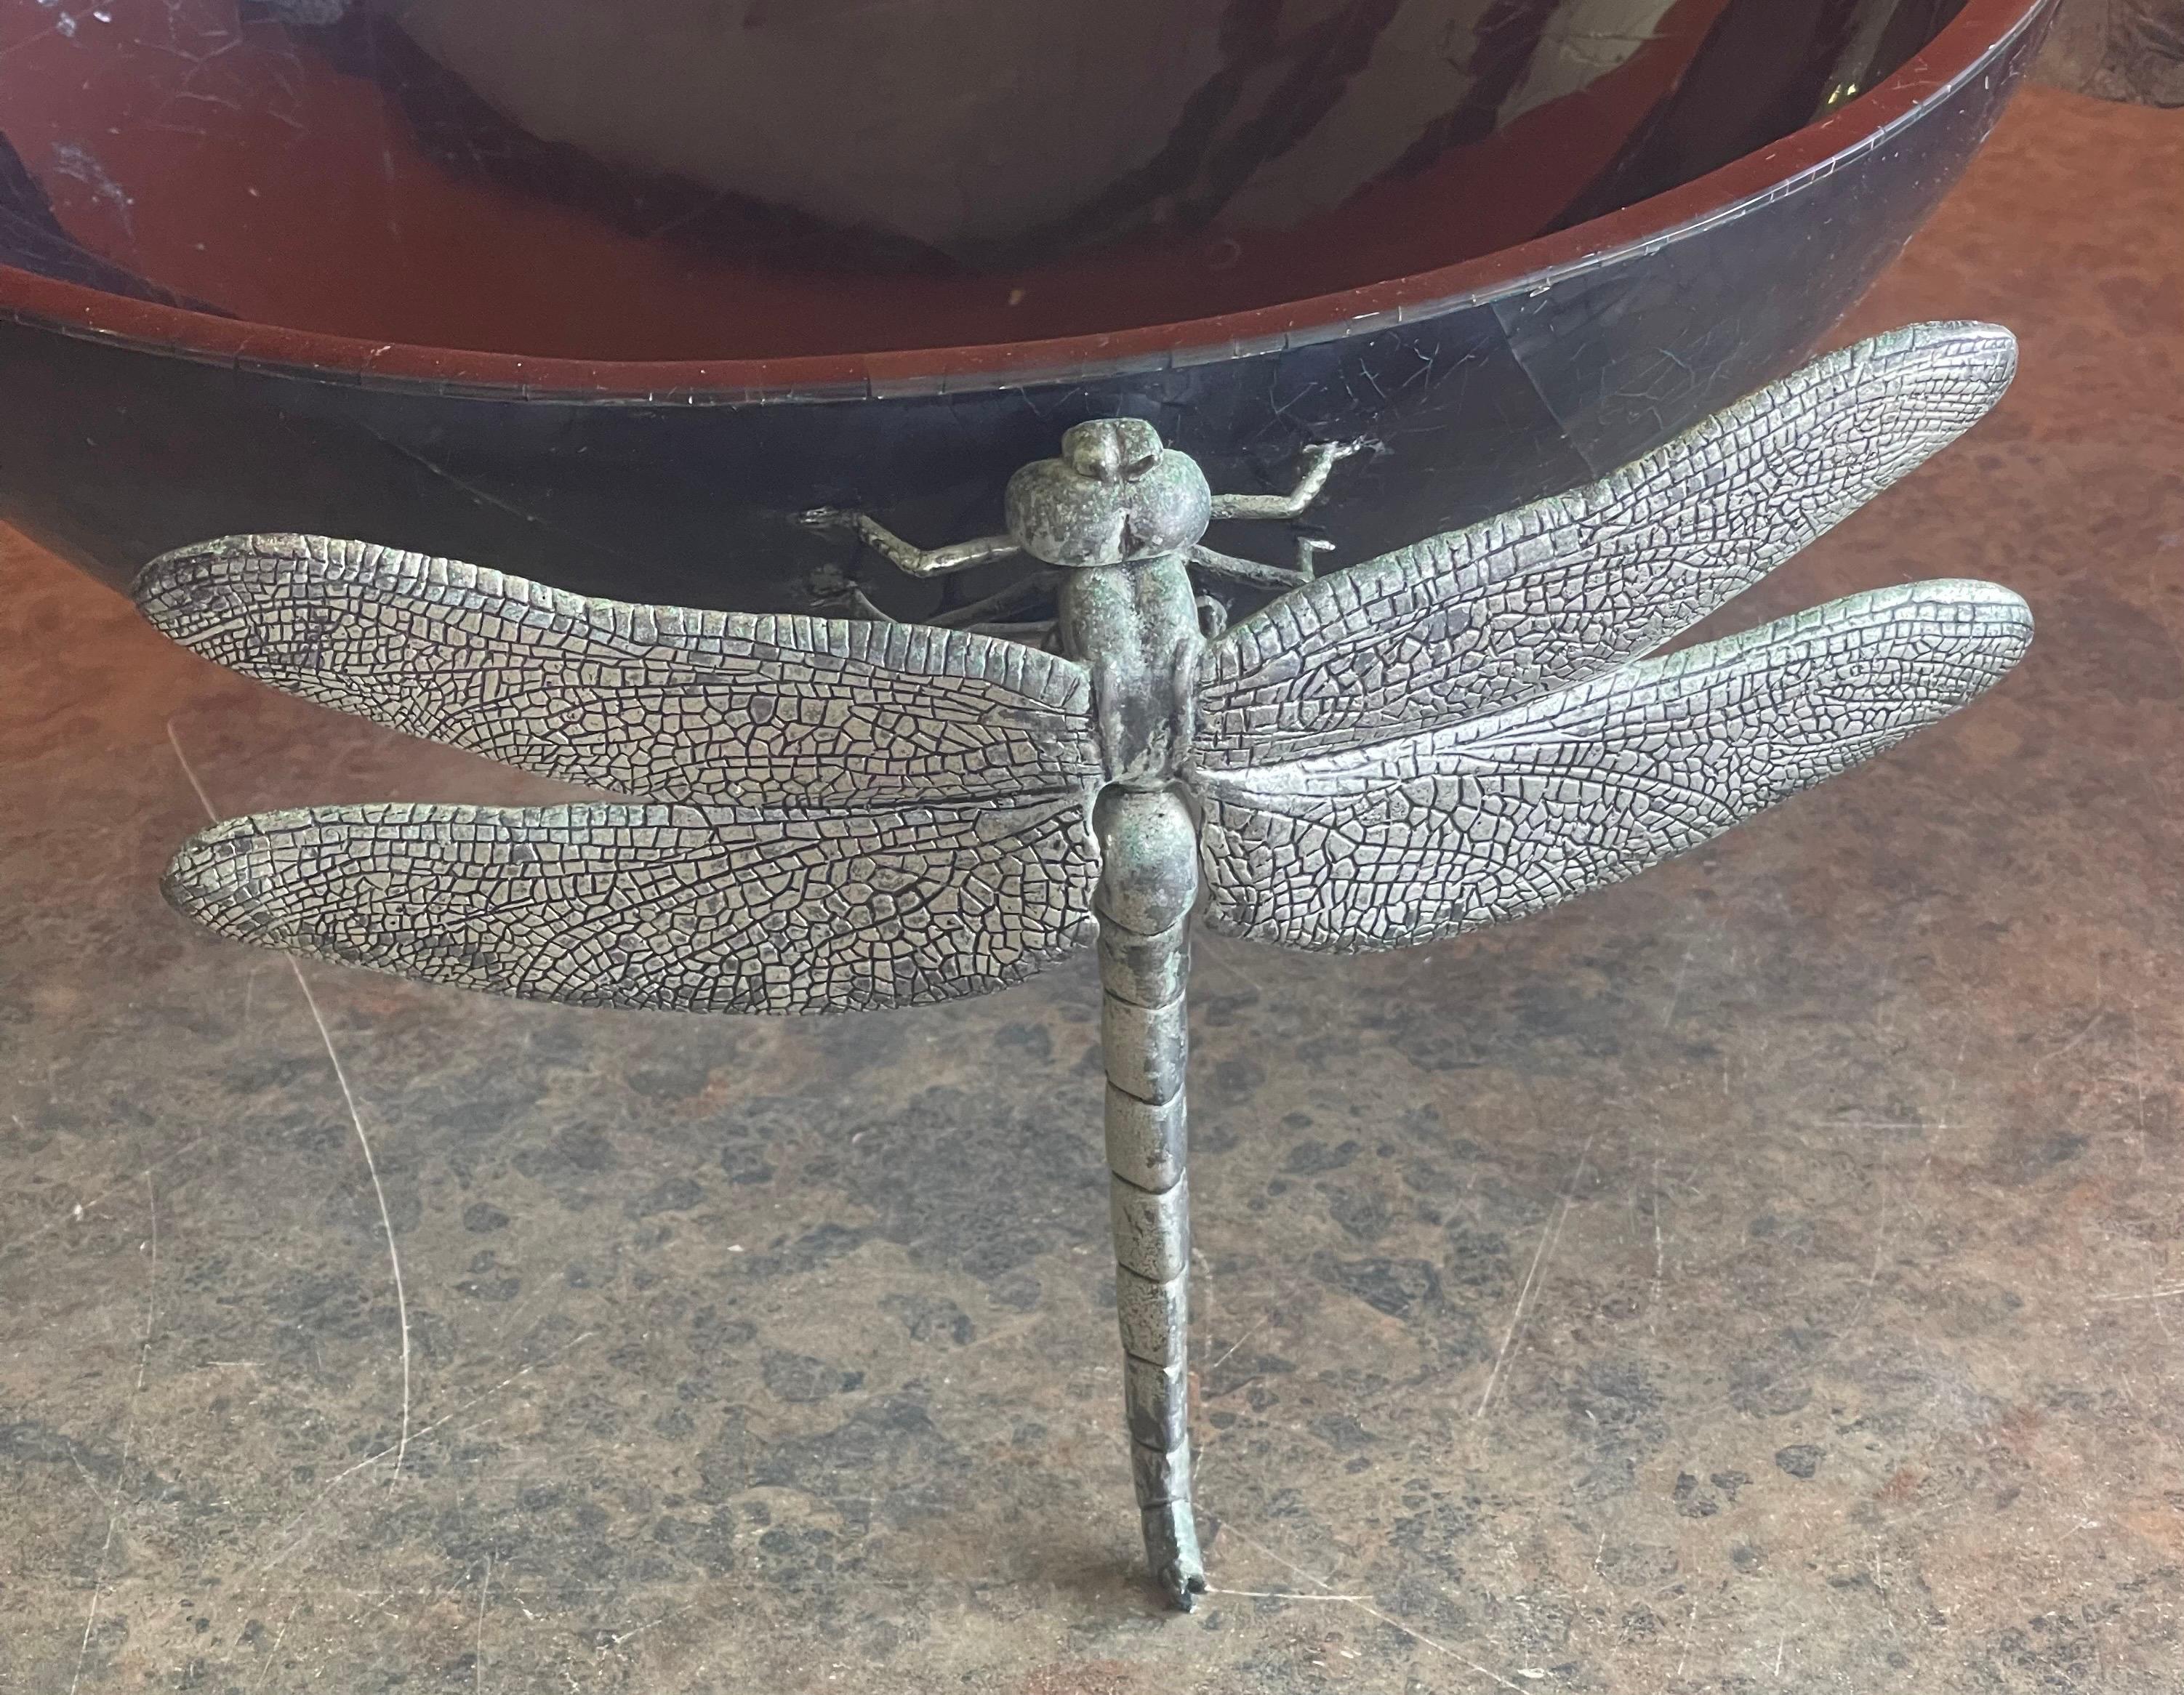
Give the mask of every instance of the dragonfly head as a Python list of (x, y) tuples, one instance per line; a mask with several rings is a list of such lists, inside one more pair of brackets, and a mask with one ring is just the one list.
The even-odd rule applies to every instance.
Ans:
[(1180, 553), (1199, 541), (1209, 521), (1211, 494), (1204, 475), (1190, 456), (1164, 447), (1153, 426), (1139, 419), (1107, 419), (1078, 425), (1064, 434), (1061, 457), (1024, 466), (1011, 481), (1006, 498), (1009, 534), (1025, 552), (1046, 564), (1071, 568), (1106, 567)]

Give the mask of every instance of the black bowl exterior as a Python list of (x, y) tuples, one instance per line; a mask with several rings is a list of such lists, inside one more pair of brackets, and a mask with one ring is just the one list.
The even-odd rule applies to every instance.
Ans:
[[(815, 504), (862, 506), (924, 546), (997, 530), (1003, 484), (1022, 463), (1052, 454), (1062, 429), (1089, 416), (1139, 414), (1201, 462), (1219, 490), (1279, 486), (1310, 442), (1369, 437), (1380, 450), (1346, 462), (1312, 520), (1333, 542), (1332, 568), (1591, 479), (1653, 447), (1801, 360), (1914, 232), (1985, 137), (2037, 47), (2052, 8), (2030, 0), (1975, 60), (1848, 149), (1640, 240), (1645, 205), (1586, 228), (1624, 232), (1614, 245), (1459, 297), (1332, 325), (1310, 323), (1256, 340), (1035, 371), (1013, 368), (760, 388), (582, 392), (303, 364), (249, 349), (152, 345), (18, 305), (0, 323), (0, 511), (117, 586), (158, 553), (224, 533), (287, 530), (331, 534), (461, 558), (589, 593), (738, 609), (810, 610), (829, 572), (857, 566), (851, 545), (795, 521)], [(882, 603), (909, 617), (985, 584), (911, 585), (866, 562), (861, 576)], [(1229, 550), (1285, 558), (1284, 540), (1242, 531), (1212, 538)], [(1719, 175), (1750, 184), (1783, 144)]]

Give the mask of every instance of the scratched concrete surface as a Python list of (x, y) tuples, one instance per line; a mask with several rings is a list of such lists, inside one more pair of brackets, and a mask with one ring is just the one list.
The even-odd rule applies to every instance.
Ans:
[(8, 547), (0, 641), (0, 1687), (11, 1690), (992, 1691), (1089, 1695), (1213, 1691), (2175, 1691), (2184, 1599), (2184, 121), (2036, 89), (1854, 327), (1978, 314), (2021, 331), (2025, 375), (1988, 426), (1736, 609), (1740, 622), (1911, 575), (1992, 574), (2028, 593), (2042, 627), (2024, 670), (1974, 713), (1691, 859), (1524, 926), (1412, 953), (1327, 962), (1208, 942), (1197, 981), (1198, 1428), (1214, 1596), (1195, 1618), (1166, 1616), (1139, 1585), (1110, 1314), (1089, 966), (982, 1003), (828, 1022), (696, 1021), (564, 1013), (315, 968), (307, 973), (192, 936), (158, 902), (157, 868), (203, 809), (372, 797), (505, 800), (538, 786), (257, 691), (164, 646), (117, 600), (20, 542)]

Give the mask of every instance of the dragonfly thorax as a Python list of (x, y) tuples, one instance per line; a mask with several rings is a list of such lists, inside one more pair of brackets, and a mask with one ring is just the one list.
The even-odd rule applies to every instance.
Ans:
[(1189, 455), (1164, 447), (1153, 425), (1136, 419), (1108, 419), (1079, 424), (1065, 433), (1061, 457), (1026, 465), (1011, 478), (1006, 497), (1009, 536), (1028, 553), (1047, 564), (1074, 569), (1111, 567), (1180, 553), (1198, 542), (1210, 520), (1212, 495), (1203, 472)]

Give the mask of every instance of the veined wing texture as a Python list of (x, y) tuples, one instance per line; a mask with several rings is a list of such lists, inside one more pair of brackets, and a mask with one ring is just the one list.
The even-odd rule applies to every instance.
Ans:
[(1208, 652), (1194, 757), (1206, 770), (1228, 771), (1362, 746), (1500, 711), (1607, 671), (1666, 642), (1756, 582), (1975, 423), (2000, 397), (2015, 369), (2015, 342), (2007, 331), (1979, 324), (1927, 324), (1884, 335), (1828, 357), (1738, 403), (1668, 445), (1596, 483), (1328, 575), (1242, 622)]
[(1098, 856), (1078, 796), (795, 817), (683, 806), (582, 805), (536, 809), (382, 804), (277, 812), (228, 820), (186, 842), (167, 873), (167, 897), (186, 915), (230, 938), (431, 981), (587, 1006), (772, 1014), (866, 1009), (943, 1000), (1005, 987), (1091, 939)]
[(1473, 722), (1278, 765), (1200, 775), (1208, 923), (1215, 930), (1301, 948), (1342, 951), (1411, 944), (1521, 916), (1633, 874), (1708, 839), (1782, 798), (1871, 757), (1984, 692), (2021, 658), (2031, 636), (2031, 614), (2019, 597), (1988, 583), (1940, 581), (1857, 595), (1746, 633), (1664, 656)]
[(169, 636), (224, 665), (303, 697), (549, 776), (649, 799), (758, 807), (846, 808), (1084, 790), (1100, 776), (1084, 668), (1017, 642), (929, 627), (785, 615), (735, 614), (587, 598), (471, 564), (320, 536), (237, 536), (171, 553), (148, 565), (135, 590), (145, 614)]

